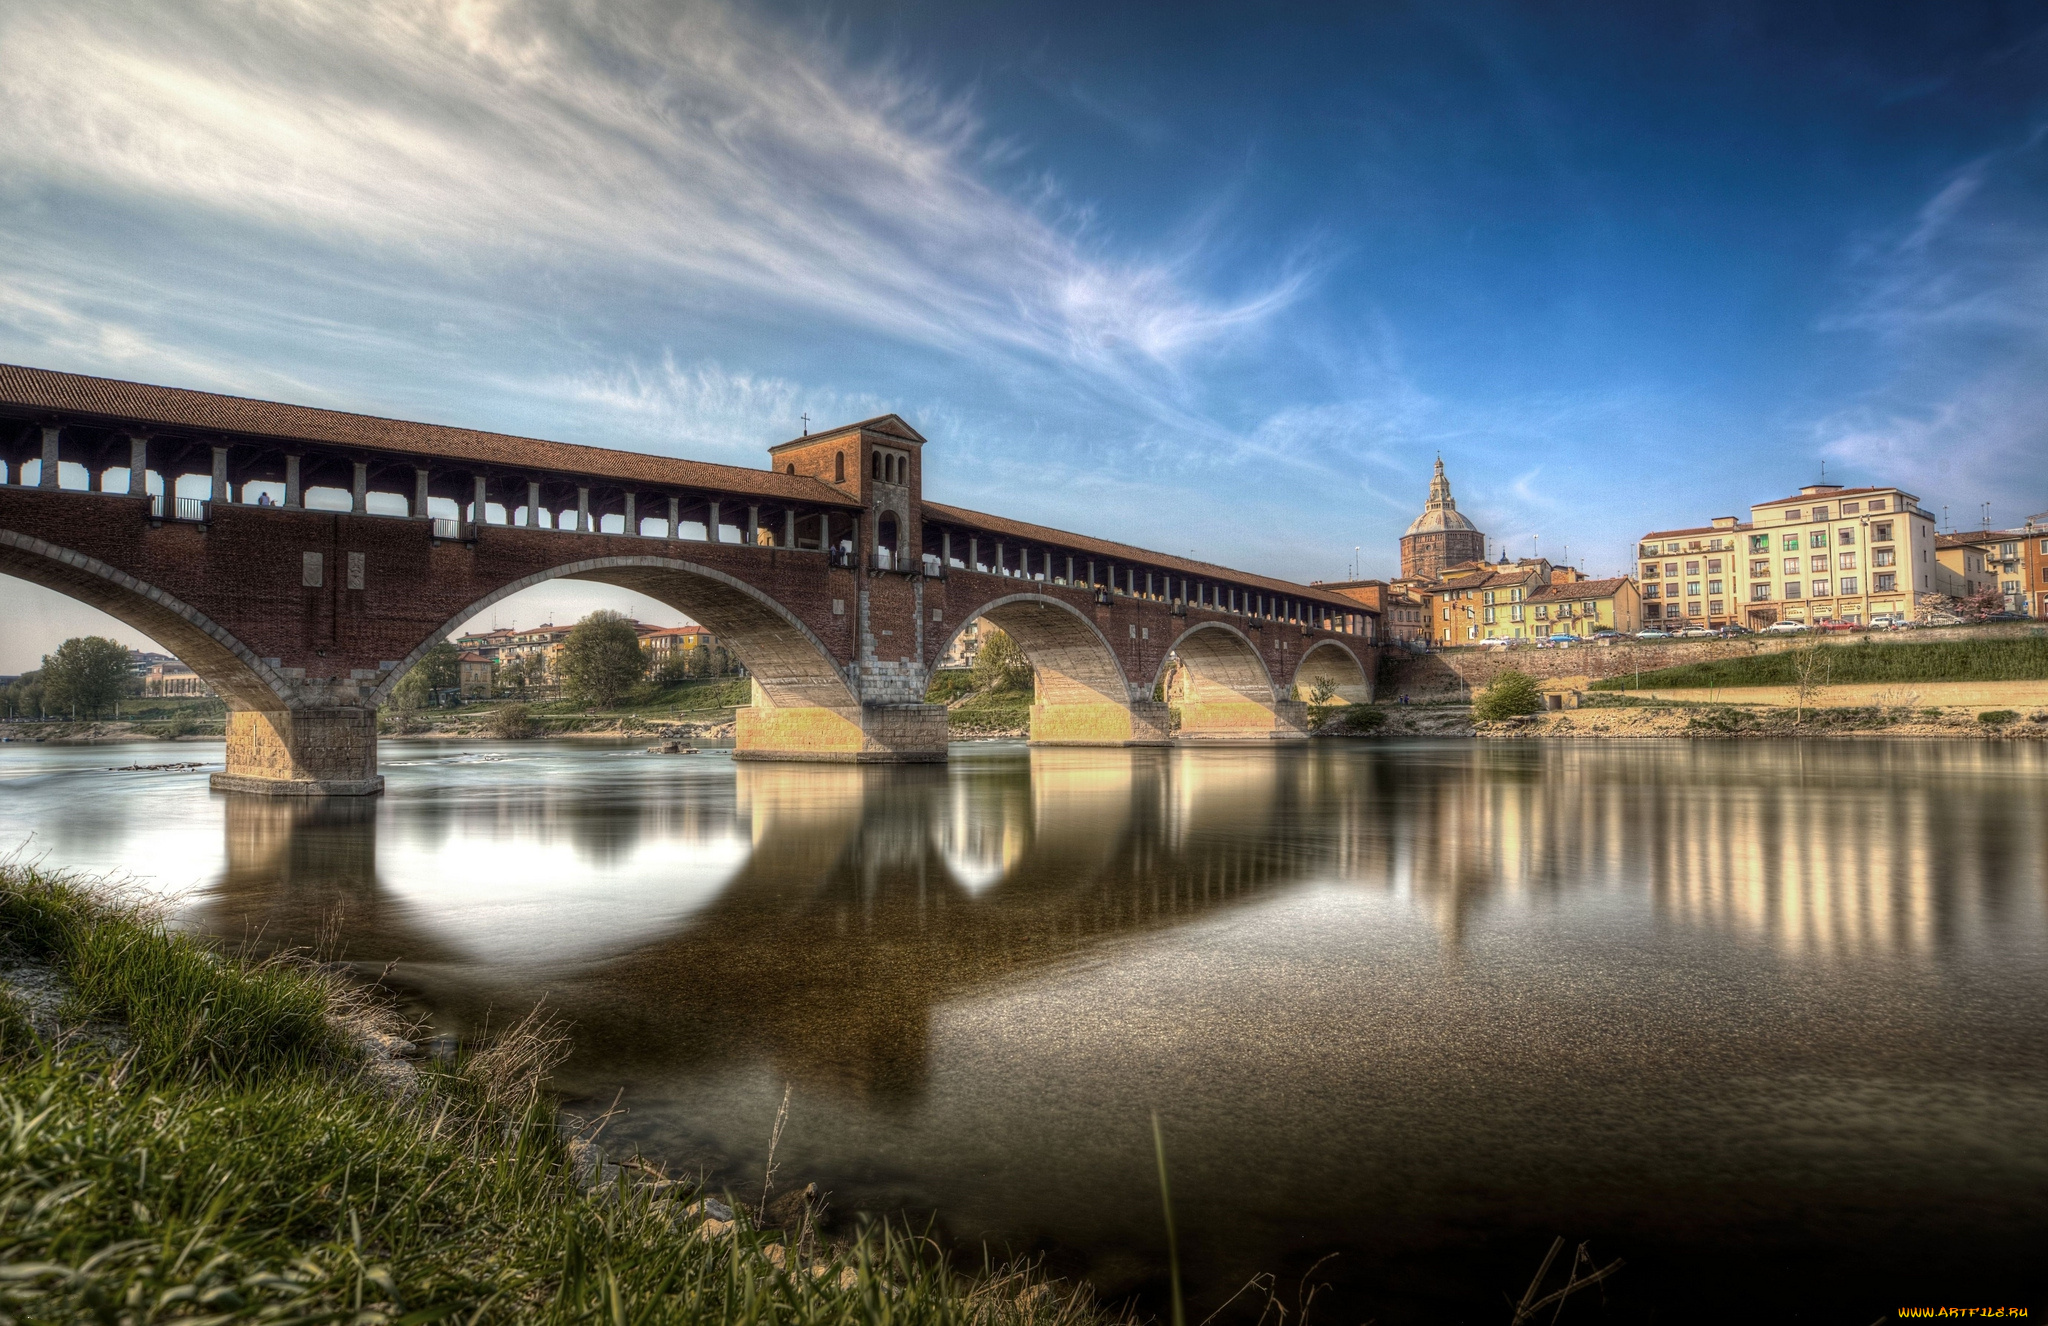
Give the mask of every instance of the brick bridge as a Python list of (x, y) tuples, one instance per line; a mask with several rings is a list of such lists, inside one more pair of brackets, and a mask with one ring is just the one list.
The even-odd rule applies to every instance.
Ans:
[(0, 571), (91, 603), (170, 649), (227, 700), (227, 790), (290, 794), (363, 794), (377, 791), (375, 709), (426, 650), (502, 598), (557, 577), (615, 584), (667, 604), (722, 637), (753, 677), (752, 705), (739, 711), (736, 757), (836, 761), (943, 761), (947, 742), (945, 709), (924, 700), (933, 668), (966, 623), (983, 616), (1017, 638), (1038, 673), (1030, 735), (1036, 744), (1153, 745), (1177, 739), (1168, 705), (1152, 699), (1173, 656), (1184, 666), (1178, 739), (1302, 736), (1293, 689), (1328, 681), (1344, 701), (1369, 700), (1379, 623), (1355, 601), (1287, 582), (924, 500), (921, 435), (892, 414), (771, 447), (769, 469), (755, 470), (0, 365)]

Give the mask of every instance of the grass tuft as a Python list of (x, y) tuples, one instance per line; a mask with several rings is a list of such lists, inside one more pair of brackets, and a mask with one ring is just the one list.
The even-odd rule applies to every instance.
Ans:
[[(1865, 637), (1859, 645), (1827, 645), (1830, 685), (2048, 679), (2048, 638), (2037, 638), (1876, 643)], [(1708, 661), (1594, 681), (1589, 688), (1596, 691), (1796, 685), (1796, 649)]]

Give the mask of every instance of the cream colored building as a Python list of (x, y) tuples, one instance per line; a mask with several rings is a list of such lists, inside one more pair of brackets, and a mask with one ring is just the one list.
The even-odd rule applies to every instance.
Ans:
[(1891, 486), (1849, 487), (1822, 484), (1803, 487), (1798, 494), (1753, 506), (1745, 569), (1748, 573), (1747, 608), (1752, 626), (1785, 619), (1813, 622), (1828, 619), (1866, 623), (1879, 614), (1913, 616), (1919, 594), (1936, 592), (1935, 519), (1917, 506), (1917, 497)]
[(1749, 593), (1747, 548), (1752, 541), (1750, 525), (1733, 516), (1722, 516), (1705, 526), (1649, 532), (1638, 543), (1638, 573), (1644, 625), (1661, 629), (1681, 629), (1692, 626), (1712, 628), (1745, 623)]

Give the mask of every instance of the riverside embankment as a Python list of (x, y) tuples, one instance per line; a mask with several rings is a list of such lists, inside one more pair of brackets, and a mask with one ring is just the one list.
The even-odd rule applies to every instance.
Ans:
[(590, 1137), (563, 1134), (544, 1088), (562, 1036), (532, 1019), (450, 1058), (427, 1058), (376, 992), (299, 958), (250, 959), (167, 931), (148, 908), (119, 902), (97, 887), (14, 864), (0, 867), (0, 1142), (8, 1155), (0, 1224), (0, 1318), (12, 1321), (349, 1321), (359, 1325), (436, 1322), (859, 1323), (1080, 1323), (1093, 1319), (1085, 1303), (1017, 1270), (963, 1280), (915, 1240), (883, 1227), (833, 1246), (819, 1235), (812, 1201), (725, 1205), (625, 1154), (609, 1164)]

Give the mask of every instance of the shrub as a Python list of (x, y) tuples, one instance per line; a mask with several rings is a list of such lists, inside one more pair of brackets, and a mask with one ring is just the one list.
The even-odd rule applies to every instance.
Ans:
[(1015, 639), (1002, 630), (990, 626), (985, 629), (973, 666), (972, 673), (975, 689), (986, 692), (1011, 691), (1029, 691), (1033, 688), (1034, 673), (1025, 652)]
[(1993, 726), (2000, 726), (2016, 720), (2019, 716), (2017, 712), (2012, 710), (1994, 710), (1979, 713), (1977, 717), (1980, 723)]
[(601, 609), (581, 619), (564, 640), (558, 668), (571, 695), (579, 702), (606, 709), (622, 701), (643, 677), (648, 663), (633, 623), (621, 613)]
[(532, 738), (539, 733), (539, 725), (533, 716), (530, 706), (523, 703), (501, 705), (492, 715), (492, 728), (494, 735), (502, 739), (516, 740)]
[(1374, 706), (1354, 704), (1348, 707), (1340, 716), (1340, 725), (1345, 731), (1362, 734), (1374, 731), (1384, 726), (1388, 720), (1387, 712)]
[(1478, 696), (1474, 706), (1474, 717), (1482, 721), (1493, 721), (1537, 712), (1542, 706), (1541, 694), (1534, 679), (1517, 670), (1507, 670), (1498, 675), (1490, 686)]

